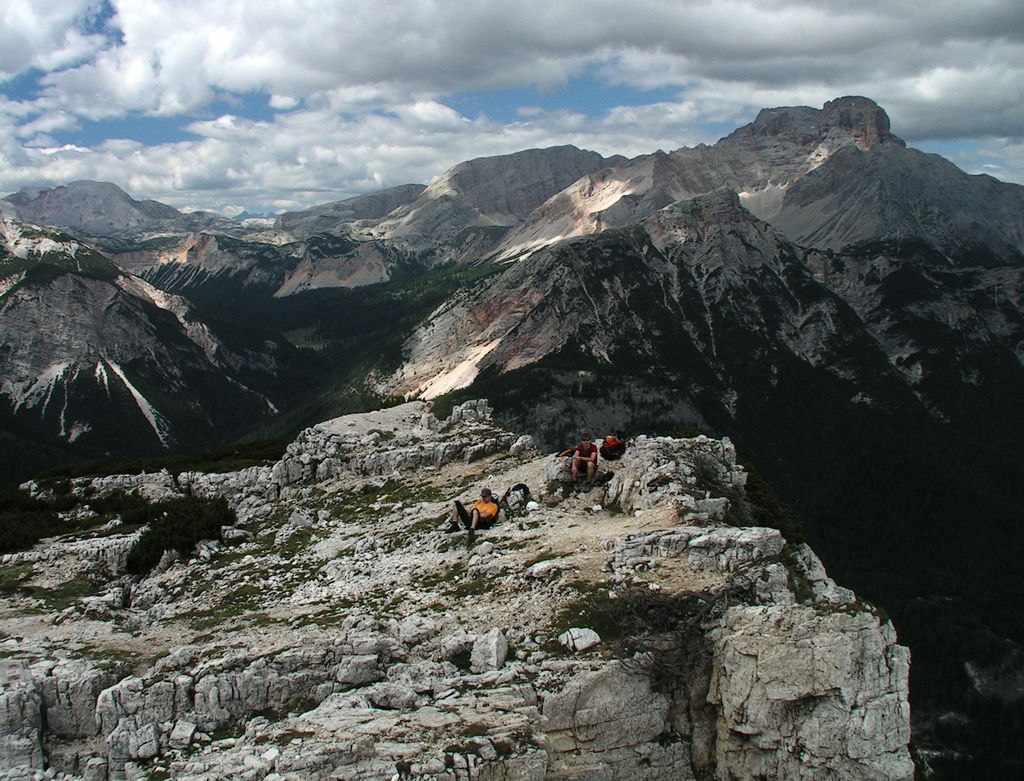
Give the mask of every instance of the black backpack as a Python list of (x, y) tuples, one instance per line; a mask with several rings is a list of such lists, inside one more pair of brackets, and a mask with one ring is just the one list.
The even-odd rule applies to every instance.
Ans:
[(504, 508), (507, 511), (515, 511), (525, 508), (526, 503), (531, 500), (531, 492), (527, 485), (523, 483), (518, 483), (507, 490), (499, 501), (499, 506)]

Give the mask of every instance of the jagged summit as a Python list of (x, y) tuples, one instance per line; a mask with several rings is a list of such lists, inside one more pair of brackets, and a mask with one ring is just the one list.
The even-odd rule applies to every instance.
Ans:
[(396, 241), (400, 246), (430, 250), (433, 263), (474, 260), (491, 250), (508, 229), (518, 225), (543, 202), (581, 177), (621, 161), (621, 157), (606, 159), (594, 152), (581, 150), (571, 145), (544, 149), (533, 149), (507, 155), (479, 158), (461, 163), (446, 172), (416, 199), (397, 209), (364, 233), (367, 237)]
[[(424, 401), (327, 421), (304, 431), (278, 463), (235, 473), (123, 476), (77, 481), (73, 492), (85, 501), (119, 488), (155, 497), (225, 497), (238, 519), (189, 558), (170, 554), (146, 577), (123, 575), (125, 559), (139, 532), (118, 533), (116, 521), (105, 524), (105, 536), (73, 535), (50, 540), (0, 562), (18, 573), (20, 592), (0, 595), (7, 688), (0, 740), (6, 766), (30, 773), (47, 765), (68, 779), (99, 779), (167, 772), (177, 780), (252, 777), (380, 779), (398, 775), (435, 781), (480, 778), (546, 779), (590, 776), (598, 768), (617, 779), (789, 777), (911, 778), (906, 649), (897, 644), (894, 630), (831, 580), (808, 546), (788, 544), (777, 529), (741, 525), (751, 512), (734, 447), (728, 440), (636, 437), (603, 486), (578, 492), (563, 484), (566, 460), (546, 455), (493, 421), (487, 403), (473, 400), (439, 421)], [(444, 535), (451, 501), (519, 485), (530, 487), (533, 504), (517, 492), (498, 523), (469, 545), (463, 535)], [(50, 613), (38, 614), (39, 600), (72, 577), (97, 586)], [(655, 612), (664, 617), (657, 628), (646, 622)]]
[(859, 97), (844, 97), (826, 103), (822, 109), (787, 107), (762, 110), (754, 121), (713, 144), (642, 156), (580, 179), (536, 210), (521, 225), (506, 236), (494, 254), (497, 259), (510, 260), (568, 237), (590, 234), (639, 221), (672, 202), (726, 188), (743, 196), (745, 206), (768, 220), (787, 198), (787, 188), (827, 162), (838, 151), (851, 147), (865, 151), (886, 145), (904, 148), (902, 140), (890, 134), (888, 115), (871, 99)]

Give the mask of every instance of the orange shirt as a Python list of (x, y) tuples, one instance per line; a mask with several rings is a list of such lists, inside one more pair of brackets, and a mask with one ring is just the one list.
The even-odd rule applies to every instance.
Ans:
[(498, 507), (496, 503), (492, 501), (486, 501), (482, 499), (476, 502), (470, 509), (470, 515), (473, 510), (478, 510), (481, 516), (492, 517), (496, 517), (498, 511)]

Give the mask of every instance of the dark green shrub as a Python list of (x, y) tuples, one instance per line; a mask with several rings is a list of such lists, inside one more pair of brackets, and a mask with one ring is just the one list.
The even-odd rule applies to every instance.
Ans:
[(13, 552), (31, 547), (39, 538), (56, 533), (60, 530), (60, 521), (49, 503), (34, 498), (22, 491), (12, 490), (0, 492), (0, 553)]
[(148, 507), (149, 526), (136, 543), (129, 555), (127, 566), (128, 571), (135, 574), (146, 574), (158, 563), (165, 550), (175, 550), (185, 555), (202, 539), (220, 539), (221, 527), (235, 523), (236, 515), (223, 498), (207, 499), (185, 497), (152, 504)]
[(151, 513), (151, 505), (145, 498), (133, 493), (129, 494), (122, 491), (115, 491), (100, 497), (90, 497), (85, 501), (92, 510), (101, 516), (119, 515), (125, 527), (139, 527), (149, 522)]

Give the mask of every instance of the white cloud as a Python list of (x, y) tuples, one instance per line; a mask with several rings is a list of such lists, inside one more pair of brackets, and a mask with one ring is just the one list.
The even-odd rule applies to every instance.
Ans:
[(51, 133), (56, 130), (78, 129), (79, 125), (77, 118), (73, 115), (61, 110), (41, 114), (31, 121), (18, 126), (16, 130), (17, 135), (26, 138), (33, 138), (42, 133)]
[(110, 141), (91, 150), (60, 148), (22, 150), (27, 159), (5, 172), (13, 190), (30, 183), (59, 184), (78, 177), (114, 181), (138, 197), (151, 197), (177, 206), (198, 203), (217, 209), (242, 202), (251, 210), (264, 211), (298, 208), (382, 187), (412, 182), (428, 182), (456, 163), (475, 157), (568, 143), (607, 154), (639, 155), (660, 148), (670, 149), (708, 139), (695, 136), (684, 126), (694, 109), (670, 103), (614, 111), (596, 121), (571, 111), (538, 112), (524, 120), (504, 125), (484, 118), (468, 120), (440, 103), (420, 102), (394, 107), (390, 114), (368, 113), (352, 121), (329, 110), (299, 110), (276, 116), (272, 122), (258, 122), (227, 115), (187, 126), (201, 140), (148, 147), (133, 141)]
[(277, 110), (286, 111), (296, 108), (300, 102), (297, 98), (291, 96), (272, 94), (268, 101), (268, 105)]
[(50, 70), (68, 66), (82, 61), (106, 43), (104, 37), (97, 34), (85, 34), (81, 28), (96, 15), (100, 7), (98, 0), (5, 0), (0, 7), (0, 81), (32, 68)]
[[(109, 7), (101, 0), (7, 0), (0, 12), (0, 80), (43, 69), (42, 92), (0, 99), (0, 190), (86, 178), (114, 180), (135, 194), (176, 204), (245, 205), (252, 209), (292, 208), (393, 184), (429, 180), (464, 158), (562, 143), (627, 155), (715, 140), (720, 131), (748, 122), (761, 106), (819, 105), (843, 94), (864, 94), (877, 100), (891, 115), (894, 132), (910, 141), (965, 138), (988, 144), (991, 169), (1022, 182), (1019, 143), (1024, 125), (1024, 4), (1017, 0), (911, 0), (907, 2), (811, 0), (511, 0), (501, 3), (422, 0), (111, 0)], [(447, 97), (466, 91), (533, 86), (546, 96), (580, 76), (593, 76), (624, 92), (659, 89), (656, 98), (637, 93), (617, 106), (552, 109), (547, 101), (510, 107), (508, 123), (460, 115)], [(195, 140), (148, 145), (134, 142), (65, 146), (57, 141), (91, 120), (127, 120), (141, 116), (171, 118)], [(267, 108), (258, 121), (247, 117), (241, 95), (261, 94)]]
[(1018, 139), (996, 138), (973, 144), (967, 144), (956, 142), (936, 142), (923, 145), (924, 151), (934, 152), (953, 162), (965, 171), (972, 174), (987, 174), (1003, 181), (1016, 182), (1024, 182), (1024, 142)]

